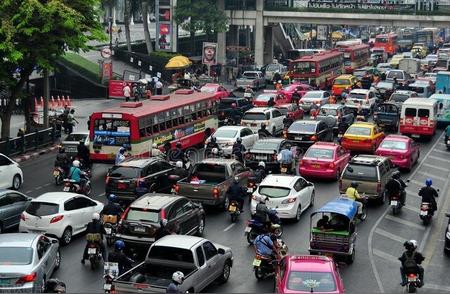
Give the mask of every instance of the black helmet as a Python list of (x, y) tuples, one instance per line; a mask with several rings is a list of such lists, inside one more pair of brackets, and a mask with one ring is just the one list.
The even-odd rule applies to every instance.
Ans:
[(60, 146), (59, 149), (59, 153), (65, 153), (65, 147), (64, 146)]
[(351, 187), (356, 188), (359, 186), (359, 183), (355, 181), (352, 181), (351, 183)]
[(396, 170), (398, 171), (396, 171), (392, 174), (392, 178), (397, 179), (401, 178), (400, 177), (400, 171)]
[(209, 140), (213, 143), (216, 143), (216, 138), (213, 136), (211, 136), (211, 140)]
[(182, 146), (183, 145), (179, 142), (177, 142), (176, 145), (177, 148), (181, 148)]
[(242, 141), (242, 140), (239, 136), (236, 140), (237, 143), (241, 143)]
[(262, 130), (266, 129), (266, 126), (263, 122), (261, 125), (261, 129), (264, 129)]

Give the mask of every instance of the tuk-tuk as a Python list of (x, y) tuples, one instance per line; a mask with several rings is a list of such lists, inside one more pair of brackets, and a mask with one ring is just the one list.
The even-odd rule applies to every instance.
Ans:
[(355, 243), (357, 234), (355, 224), (357, 212), (357, 205), (354, 201), (344, 197), (339, 197), (338, 199), (328, 202), (321, 208), (311, 214), (310, 233), (310, 243), (309, 250), (310, 254), (321, 254), (332, 257), (336, 260), (340, 259), (349, 264), (353, 263), (355, 256)]
[(400, 110), (401, 110), (399, 106), (393, 103), (387, 102), (382, 103), (375, 107), (375, 110), (373, 116), (374, 122), (380, 127), (391, 130), (396, 131), (398, 130), (400, 115)]

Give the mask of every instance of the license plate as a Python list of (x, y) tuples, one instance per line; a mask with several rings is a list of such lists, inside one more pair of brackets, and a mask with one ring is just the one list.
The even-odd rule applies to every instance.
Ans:
[(63, 189), (64, 192), (66, 192), (70, 191), (70, 187), (69, 186), (65, 186)]
[(420, 215), (423, 216), (425, 216), (429, 213), (426, 211), (422, 211), (424, 210), (420, 211)]
[(416, 138), (420, 138), (420, 135), (416, 134), (412, 134), (411, 137)]
[(261, 260), (259, 259), (254, 259), (252, 265), (258, 267), (261, 265)]
[(10, 279), (0, 279), (0, 285), (9, 285), (10, 283)]
[(283, 167), (282, 169), (281, 167), (281, 172), (283, 173), (287, 172), (287, 168)]
[(105, 228), (105, 230), (106, 234), (110, 235), (112, 231), (112, 229), (110, 228)]
[(293, 139), (298, 140), (302, 140), (302, 137), (296, 137)]
[(95, 248), (88, 248), (88, 254), (96, 254), (97, 253), (97, 249)]
[(313, 164), (312, 166), (315, 168), (319, 169), (321, 166), (318, 164)]
[(229, 206), (229, 210), (228, 208), (229, 212), (235, 212), (236, 211), (236, 207), (234, 206)]
[(246, 234), (247, 233), (251, 231), (251, 227), (246, 227), (245, 230)]
[(104, 288), (103, 286), (104, 290), (109, 291), (112, 289), (112, 285), (110, 284), (104, 284)]
[(254, 188), (247, 188), (247, 192), (252, 193), (254, 192)]
[(408, 281), (410, 282), (414, 282), (418, 279), (415, 277), (408, 277)]
[(145, 228), (143, 227), (134, 227), (134, 229), (132, 229), (136, 232), (139, 232), (144, 233), (145, 232)]
[(53, 176), (58, 176), (60, 172), (58, 171), (54, 171), (53, 174)]
[(397, 206), (398, 202), (399, 201), (393, 200), (391, 202), (392, 207), (393, 206)]

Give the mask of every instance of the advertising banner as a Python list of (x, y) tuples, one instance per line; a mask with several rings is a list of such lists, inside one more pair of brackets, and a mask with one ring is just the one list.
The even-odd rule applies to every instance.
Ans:
[(217, 63), (217, 43), (203, 42), (202, 59), (202, 63), (209, 66), (218, 64)]

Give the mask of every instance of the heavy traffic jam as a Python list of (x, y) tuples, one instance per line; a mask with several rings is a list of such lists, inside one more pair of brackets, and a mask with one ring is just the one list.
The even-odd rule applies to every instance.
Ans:
[[(105, 293), (177, 293), (209, 291), (218, 292), (229, 279), (238, 278), (232, 271), (249, 272), (258, 282), (271, 281), (263, 291), (281, 293), (344, 293), (347, 281), (341, 274), (341, 269), (350, 267), (366, 251), (367, 243), (359, 242), (359, 227), (371, 218), (370, 211), (385, 206), (385, 214), (394, 219), (413, 210), (415, 226), (421, 230), (433, 225), (433, 219), (447, 213), (438, 207), (438, 196), (447, 197), (448, 191), (435, 185), (436, 178), (431, 173), (421, 182), (408, 179), (423, 162), (423, 145), (436, 139), (450, 150), (450, 43), (435, 42), (436, 29), (419, 30), (418, 37), (410, 42), (394, 33), (379, 34), (366, 45), (359, 38), (336, 42), (334, 49), (293, 49), (285, 64), (277, 60), (261, 69), (244, 71), (231, 87), (210, 82), (199, 89), (179, 88), (167, 94), (155, 95), (142, 101), (124, 102), (89, 115), (88, 131), (79, 126), (62, 141), (55, 159), (53, 191), (32, 199), (19, 190), (27, 176), (13, 160), (2, 155), (2, 179), (0, 197), (0, 292), (64, 292), (66, 282), (50, 278), (64, 262), (60, 249), (69, 246), (79, 234), (86, 244), (78, 259), (102, 280)], [(396, 256), (396, 291), (416, 292), (427, 285), (423, 262), (430, 257), (419, 251), (418, 240), (408, 239), (397, 244), (403, 254)], [(226, 227), (221, 244), (210, 238), (209, 219), (226, 214)], [(91, 177), (94, 166), (107, 165), (103, 195), (94, 195)], [(288, 242), (285, 227), (291, 232), (301, 224), (307, 227), (307, 247)], [(241, 254), (234, 254), (238, 248), (230, 240), (247, 243), (252, 255), (250, 264)], [(446, 225), (444, 251), (445, 256), (450, 254), (450, 234)], [(324, 196), (318, 187), (323, 185), (334, 187)], [(441, 161), (450, 162), (449, 154), (440, 153)], [(445, 167), (438, 167), (437, 178), (445, 172)]]

